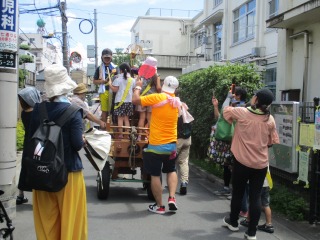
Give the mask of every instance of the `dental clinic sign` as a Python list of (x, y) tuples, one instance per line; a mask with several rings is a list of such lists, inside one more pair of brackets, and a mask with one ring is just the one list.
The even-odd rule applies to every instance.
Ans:
[(18, 48), (17, 44), (18, 42), (18, 10), (17, 3), (18, 5), (18, 0), (1, 0), (0, 17), (0, 51), (3, 52), (17, 52)]

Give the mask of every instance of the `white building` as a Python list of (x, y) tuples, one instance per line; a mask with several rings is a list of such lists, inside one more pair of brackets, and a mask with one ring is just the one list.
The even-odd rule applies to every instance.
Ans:
[(277, 99), (286, 100), (291, 100), (305, 102), (312, 102), (314, 97), (319, 97), (319, 78), (320, 72), (318, 58), (320, 55), (320, 47), (318, 38), (320, 38), (320, 0), (287, 0), (285, 1), (280, 1), (279, 12), (276, 16), (267, 20), (267, 27), (272, 28), (277, 28), (279, 37), (277, 42), (278, 48), (278, 56), (277, 89), (281, 90), (277, 92)]
[[(277, 41), (278, 35), (276, 30), (267, 28), (266, 24), (266, 20), (277, 14), (278, 8), (278, 0), (268, 0), (264, 1), (250, 0), (236, 0), (232, 1), (220, 0), (204, 0), (204, 9), (201, 14), (193, 19), (194, 24), (193, 35), (196, 56), (203, 55), (206, 61), (210, 61), (205, 65), (211, 65), (215, 62), (239, 62), (248, 63), (253, 62), (261, 66), (266, 70), (264, 73), (264, 82), (275, 94), (276, 90), (277, 54)], [(192, 65), (183, 70), (183, 73), (187, 73), (198, 68)], [(198, 63), (199, 68), (205, 63)]]
[[(132, 43), (141, 43), (142, 45), (147, 42), (152, 46), (149, 52), (157, 58), (161, 69), (162, 65), (168, 64), (167, 68), (175, 66), (177, 72), (182, 68), (182, 74), (188, 73), (198, 69), (205, 68), (218, 62), (241, 62), (246, 63), (253, 62), (261, 66), (266, 70), (264, 73), (264, 80), (266, 84), (272, 91), (276, 92), (277, 52), (277, 43), (278, 35), (276, 29), (267, 28), (266, 24), (266, 20), (276, 15), (278, 10), (278, 0), (267, 0), (263, 1), (253, 0), (234, 0), (230, 1), (224, 0), (204, 0), (204, 9), (192, 18), (186, 18), (167, 16), (152, 16), (150, 15), (139, 17), (136, 21), (131, 30), (132, 34)], [(175, 59), (174, 64), (166, 58)]]
[(35, 86), (36, 82), (36, 59), (35, 55), (30, 52), (27, 50), (19, 49), (18, 54), (19, 52), (19, 56), (26, 55), (27, 55), (33, 58), (34, 62), (32, 63), (24, 63), (20, 65), (19, 64), (19, 69), (23, 69), (27, 71), (27, 73), (24, 86)]
[(54, 62), (60, 62), (56, 48), (53, 44), (49, 43), (48, 40), (43, 38), (41, 34), (37, 33), (25, 33), (27, 34), (22, 34), (22, 38), (25, 40), (21, 43), (23, 44), (27, 44), (30, 46), (30, 50), (28, 50), (36, 56), (36, 71), (39, 72), (39, 71), (44, 69), (46, 66), (50, 65)]
[(169, 9), (149, 9), (145, 16), (139, 16), (135, 22), (131, 29), (131, 40), (132, 44), (136, 44), (141, 47), (145, 55), (153, 55), (158, 61), (158, 71), (161, 76), (173, 75), (177, 76), (181, 75), (182, 68), (195, 63), (199, 61), (199, 59), (194, 53), (194, 48), (192, 38), (192, 29), (194, 24), (191, 15), (195, 15), (197, 12), (173, 10)]

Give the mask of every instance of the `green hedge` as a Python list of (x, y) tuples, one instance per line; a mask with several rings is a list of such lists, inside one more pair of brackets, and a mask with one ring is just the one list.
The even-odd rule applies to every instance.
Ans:
[(213, 115), (212, 96), (212, 90), (214, 89), (216, 98), (219, 100), (219, 105), (221, 106), (226, 97), (231, 84), (233, 83), (244, 88), (248, 91), (248, 96), (253, 96), (253, 91), (263, 87), (261, 80), (261, 72), (259, 72), (257, 66), (252, 64), (234, 64), (228, 63), (225, 65), (213, 65), (206, 69), (200, 70), (187, 74), (182, 75), (179, 79), (180, 85), (180, 92), (179, 93), (182, 101), (186, 102), (189, 108), (189, 112), (194, 116), (195, 120), (192, 126), (192, 151), (197, 159), (203, 159), (206, 155), (207, 150), (209, 143), (209, 138), (211, 127), (214, 123)]
[(22, 151), (23, 149), (24, 138), (25, 132), (23, 124), (21, 120), (19, 120), (17, 124), (17, 128), (16, 132), (17, 134), (16, 139), (17, 151)]

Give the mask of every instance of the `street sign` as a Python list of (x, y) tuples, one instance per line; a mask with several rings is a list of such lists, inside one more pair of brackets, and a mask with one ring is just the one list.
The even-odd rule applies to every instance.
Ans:
[(0, 10), (0, 50), (15, 52), (18, 50), (17, 41), (18, 43), (18, 19), (17, 2), (19, 1), (7, 0), (3, 0), (5, 1), (1, 1)]
[(95, 46), (93, 45), (87, 45), (87, 58), (95, 58)]
[(1, 50), (0, 55), (0, 67), (12, 68), (16, 68), (16, 53), (2, 52)]

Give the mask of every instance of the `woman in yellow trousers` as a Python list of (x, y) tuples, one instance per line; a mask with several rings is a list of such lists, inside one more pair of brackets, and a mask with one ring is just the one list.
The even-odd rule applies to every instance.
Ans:
[[(62, 133), (64, 150), (64, 162), (68, 172), (68, 181), (62, 189), (56, 192), (42, 191), (33, 189), (33, 202), (34, 222), (36, 234), (38, 240), (88, 240), (87, 219), (86, 191), (83, 173), (83, 167), (81, 159), (78, 152), (84, 146), (82, 118), (82, 110), (79, 109), (70, 117), (66, 121), (61, 129)], [(71, 104), (68, 99), (67, 94), (78, 86), (68, 75), (66, 68), (61, 65), (54, 64), (46, 67), (44, 71), (45, 83), (44, 87), (49, 101), (44, 103), (46, 108), (49, 121), (55, 121), (68, 109)], [(40, 123), (40, 113), (39, 104), (36, 104), (34, 108), (30, 123), (30, 134), (33, 135)]]

